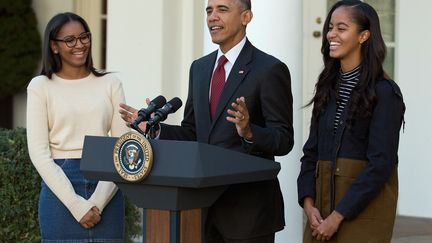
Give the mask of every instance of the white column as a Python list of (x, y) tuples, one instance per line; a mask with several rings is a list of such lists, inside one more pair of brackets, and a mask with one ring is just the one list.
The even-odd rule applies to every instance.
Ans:
[[(276, 234), (276, 243), (285, 243), (289, 242), (298, 243), (302, 241), (303, 222), (302, 211), (297, 202), (297, 186), (296, 181), (300, 167), (300, 163), (301, 149), (303, 144), (302, 137), (302, 58), (302, 39), (303, 35), (302, 24), (302, 0), (272, 0), (268, 1), (252, 1), (252, 9), (254, 16), (247, 30), (247, 35), (252, 44), (263, 51), (276, 57), (288, 65), (291, 74), (293, 99), (295, 142), (293, 150), (286, 156), (275, 159), (281, 163), (282, 169), (278, 176), (284, 197), (286, 226), (284, 230)], [(218, 47), (211, 42), (207, 28), (205, 26), (204, 35), (204, 53), (209, 53)]]
[[(430, 154), (432, 139), (432, 133), (430, 127), (432, 123), (432, 115), (430, 105), (430, 91), (432, 87), (430, 76), (432, 68), (432, 34), (428, 24), (432, 17), (428, 10), (432, 9), (432, 2), (427, 0), (419, 0), (407, 1), (397, 0), (396, 44), (396, 66), (395, 70), (396, 80), (402, 91), (407, 109), (405, 115), (406, 124), (405, 131), (400, 133), (399, 166), (399, 190), (398, 213), (404, 215), (432, 218), (432, 196), (430, 192), (432, 164)], [(420, 23), (418, 16), (422, 16)], [(413, 41), (414, 36), (418, 37)]]
[(88, 24), (92, 34), (91, 38), (92, 40), (92, 55), (93, 61), (95, 68), (101, 68), (102, 64), (102, 48), (100, 44), (102, 43), (102, 1), (74, 0), (75, 5), (74, 12), (82, 17)]
[[(123, 82), (127, 103), (138, 108), (145, 107), (144, 99), (164, 95), (168, 101), (176, 95), (185, 102), (187, 97), (189, 67), (193, 59), (202, 55), (202, 32), (201, 11), (204, 12), (203, 3), (198, 1), (182, 0), (161, 1), (143, 0), (130, 0), (126, 3), (122, 1), (108, 0), (107, 51), (107, 70), (115, 72)], [(182, 108), (168, 117), (167, 123), (177, 124), (181, 121), (183, 114)]]
[(293, 150), (286, 156), (277, 158), (277, 162), (281, 162), (282, 169), (278, 177), (280, 181), (285, 203), (285, 215), (286, 225), (285, 229), (276, 235), (276, 243), (283, 243), (291, 242), (298, 243), (302, 241), (302, 211), (297, 202), (297, 187), (296, 180), (299, 172), (300, 166), (299, 160), (301, 155), (302, 139), (302, 73), (302, 11), (302, 0), (274, 0), (270, 1), (252, 1), (252, 9), (254, 13), (254, 18), (247, 30), (250, 41), (258, 48), (278, 58), (282, 61), (287, 64), (291, 74), (293, 101), (293, 121), (295, 138), (295, 142)]
[(127, 103), (135, 107), (140, 108), (145, 106), (144, 102), (146, 97), (153, 98), (161, 94), (162, 90), (162, 81), (163, 35), (163, 1), (139, 0), (128, 0), (127, 4), (123, 1), (118, 1), (108, 0), (107, 27), (107, 70), (114, 72), (122, 80), (126, 97)]

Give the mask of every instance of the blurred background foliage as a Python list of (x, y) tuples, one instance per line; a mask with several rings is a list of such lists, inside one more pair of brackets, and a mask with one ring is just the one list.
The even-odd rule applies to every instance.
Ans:
[(27, 84), (35, 74), (39, 65), (41, 54), (41, 39), (40, 34), (37, 28), (37, 22), (35, 13), (32, 7), (32, 0), (1, 0), (0, 3), (0, 92), (0, 109), (3, 114), (0, 118), (0, 127), (5, 128), (12, 128), (13, 118), (13, 95), (24, 91)]
[(0, 0), (0, 48), (0, 87), (0, 97), (4, 97), (12, 95), (24, 90), (25, 86), (35, 74), (41, 55), (41, 38), (37, 28), (37, 20), (31, 4), (32, 0)]

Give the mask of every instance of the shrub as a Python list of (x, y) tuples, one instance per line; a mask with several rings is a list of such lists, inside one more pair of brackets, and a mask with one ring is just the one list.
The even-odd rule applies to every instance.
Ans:
[[(0, 242), (40, 242), (40, 235), (37, 214), (39, 193), (40, 191), (40, 177), (30, 160), (27, 149), (26, 136), (25, 129), (19, 128), (14, 130), (10, 130), (0, 129), (0, 214)], [(140, 216), (138, 209), (126, 199), (126, 238), (128, 243), (132, 243), (131, 238), (136, 236), (141, 233), (139, 224)]]
[(32, 0), (0, 0), (0, 60), (0, 87), (0, 97), (7, 97), (15, 94), (23, 90), (27, 84), (34, 75), (39, 63), (41, 52), (41, 39), (37, 27), (37, 22), (35, 14), (32, 8)]
[(40, 241), (40, 237), (37, 216), (38, 200), (40, 188), (40, 177), (30, 161), (27, 150), (26, 137), (24, 129), (6, 130), (1, 129), (0, 132), (0, 194), (1, 201), (0, 206), (0, 218), (1, 222), (0, 233), (0, 242), (35, 242)]

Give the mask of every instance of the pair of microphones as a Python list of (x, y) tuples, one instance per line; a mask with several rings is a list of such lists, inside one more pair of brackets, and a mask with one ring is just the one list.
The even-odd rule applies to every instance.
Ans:
[[(163, 121), (167, 118), (169, 114), (176, 112), (182, 105), (182, 101), (177, 97), (174, 98), (167, 102), (164, 96), (160, 95), (155, 98), (148, 104), (147, 108), (143, 108), (138, 111), (138, 115), (136, 119), (131, 123), (131, 127), (137, 131), (146, 135), (150, 129), (154, 127), (158, 124)], [(144, 133), (137, 125), (144, 121), (147, 121), (146, 131)], [(151, 115), (154, 113), (153, 117)]]

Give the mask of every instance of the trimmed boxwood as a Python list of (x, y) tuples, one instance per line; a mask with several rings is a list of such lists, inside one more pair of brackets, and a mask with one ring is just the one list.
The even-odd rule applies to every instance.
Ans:
[[(28, 155), (25, 128), (18, 128), (13, 130), (0, 129), (0, 233), (0, 242), (40, 242), (40, 235), (37, 214), (41, 178), (32, 164)], [(140, 214), (137, 208), (126, 199), (126, 219), (125, 226), (127, 242), (132, 243), (132, 237), (135, 237), (141, 233), (139, 222), (140, 222)]]
[(38, 30), (36, 17), (32, 7), (32, 0), (1, 0), (0, 3), (0, 76), (0, 97), (9, 97), (24, 90), (25, 86), (35, 74), (41, 55), (41, 38)]

